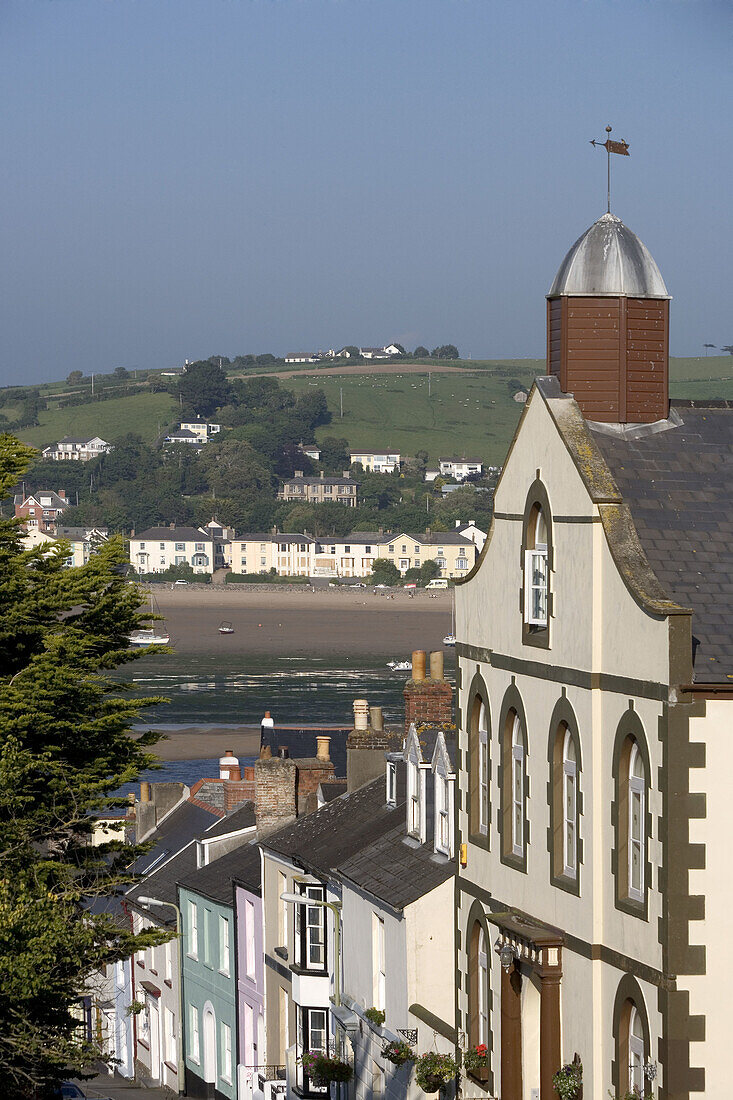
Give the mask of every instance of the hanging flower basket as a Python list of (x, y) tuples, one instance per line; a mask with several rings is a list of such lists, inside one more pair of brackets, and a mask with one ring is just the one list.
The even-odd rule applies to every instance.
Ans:
[(413, 1050), (407, 1042), (403, 1040), (395, 1040), (385, 1045), (382, 1050), (382, 1056), (396, 1066), (401, 1066), (411, 1061), (415, 1061), (415, 1054)]
[(367, 1009), (364, 1014), (366, 1019), (377, 1028), (381, 1027), (385, 1023), (385, 1011), (372, 1007)]
[(576, 1060), (561, 1067), (555, 1074), (552, 1081), (553, 1087), (561, 1100), (581, 1100), (583, 1087), (583, 1070), (582, 1063), (576, 1055)]
[(435, 1093), (457, 1075), (459, 1068), (458, 1064), (451, 1055), (429, 1051), (417, 1058), (415, 1065), (416, 1082), (425, 1093)]
[(138, 1015), (145, 1011), (145, 1002), (138, 1000), (133, 1000), (126, 1008), (126, 1014), (129, 1016)]
[(487, 1045), (483, 1043), (471, 1048), (463, 1053), (463, 1066), (465, 1070), (470, 1076), (479, 1081), (484, 1082), (488, 1081), (489, 1077), (489, 1060)]
[(326, 1087), (332, 1083), (345, 1083), (351, 1080), (353, 1073), (353, 1069), (351, 1065), (334, 1056), (330, 1056), (321, 1052), (305, 1052), (301, 1060), (304, 1071), (313, 1084), (317, 1087)]

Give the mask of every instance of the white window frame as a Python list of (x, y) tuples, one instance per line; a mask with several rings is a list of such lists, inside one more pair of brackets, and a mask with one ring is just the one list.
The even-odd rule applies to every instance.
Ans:
[(245, 923), (245, 964), (247, 977), (254, 981), (256, 974), (255, 930), (255, 907), (253, 901), (245, 900), (245, 912), (246, 916)]
[(189, 1003), (188, 1010), (189, 1057), (193, 1061), (199, 1064), (201, 1055), (200, 1046), (199, 1016), (198, 1007), (192, 1003)]
[(487, 946), (485, 930), (481, 926), (479, 938), (477, 957), (478, 967), (477, 982), (478, 1014), (478, 1045), (489, 1043), (489, 1014), (488, 1010), (489, 998), (489, 955)]
[(187, 956), (197, 961), (198, 957), (198, 907), (196, 902), (188, 898), (187, 946)]
[(636, 1005), (631, 1006), (629, 1018), (628, 1051), (629, 1065), (628, 1071), (629, 1075), (629, 1089), (640, 1097), (644, 1095), (646, 1084), (644, 1072), (645, 1055), (642, 1020)]
[(220, 1025), (221, 1071), (220, 1078), (228, 1083), (232, 1083), (232, 1029), (228, 1024), (222, 1021)]
[(173, 977), (173, 966), (172, 943), (169, 939), (164, 946), (164, 980), (167, 982), (172, 983)]
[(386, 1005), (386, 971), (385, 948), (385, 921), (378, 913), (372, 911), (372, 1006), (384, 1012)]
[(230, 976), (230, 926), (228, 918), (219, 913), (218, 926), (219, 935), (218, 938), (219, 960), (218, 968), (220, 973), (226, 976)]
[(178, 1056), (177, 1053), (177, 1039), (176, 1020), (175, 1015), (170, 1008), (164, 1007), (164, 1027), (165, 1061), (170, 1064), (177, 1067)]
[[(645, 885), (646, 811), (646, 785), (644, 763), (637, 742), (633, 741), (629, 757), (628, 774), (628, 885), (627, 890), (629, 898), (643, 903)], [(637, 886), (633, 883), (634, 854), (638, 854), (639, 881)], [(638, 808), (638, 836), (634, 836), (634, 825), (635, 807)]]
[(396, 763), (393, 761), (387, 761), (386, 772), (386, 802), (388, 806), (396, 806)]
[(434, 802), (434, 850), (450, 857), (452, 853), (452, 828), (451, 799), (451, 786), (449, 780), (439, 770), (435, 772)]
[[(297, 917), (298, 963), (305, 970), (323, 973), (326, 969), (327, 963), (326, 940), (327, 928), (325, 916), (327, 911), (324, 906), (303, 904), (296, 906)], [(320, 883), (298, 883), (298, 890), (304, 897), (317, 901), (325, 901), (325, 889)], [(316, 952), (320, 948), (320, 961), (314, 962), (311, 957), (313, 948)]]
[(575, 880), (577, 876), (577, 855), (578, 851), (577, 818), (578, 774), (575, 743), (570, 730), (566, 728), (563, 744), (563, 773), (562, 796), (563, 836), (563, 873), (565, 877)]
[(534, 547), (525, 550), (524, 602), (525, 622), (529, 625), (547, 627), (548, 620), (549, 571), (546, 520), (542, 508), (538, 505), (534, 525), (533, 537)]
[(479, 833), (487, 837), (489, 829), (489, 802), (490, 786), (489, 763), (488, 715), (485, 703), (481, 700), (479, 708), (478, 721), (479, 762)]
[(511, 793), (512, 809), (511, 828), (512, 850), (513, 855), (523, 857), (525, 836), (524, 831), (525, 801), (524, 793), (525, 781), (525, 755), (520, 716), (515, 713), (512, 728), (511, 763)]
[(425, 817), (424, 808), (424, 777), (417, 762), (410, 760), (408, 764), (408, 794), (407, 801), (408, 823), (408, 834), (422, 841), (424, 840)]
[(282, 900), (281, 894), (288, 892), (287, 875), (285, 872), (278, 872), (278, 877), (279, 887), (278, 892), (279, 942), (279, 946), (288, 949), (289, 936), (288, 936), (289, 906), (287, 902)]

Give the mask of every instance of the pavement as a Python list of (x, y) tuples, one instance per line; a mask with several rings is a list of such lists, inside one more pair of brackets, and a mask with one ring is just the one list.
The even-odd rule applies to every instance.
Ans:
[(122, 1078), (117, 1075), (100, 1074), (96, 1077), (83, 1081), (75, 1081), (89, 1100), (173, 1100), (177, 1095), (168, 1089), (159, 1087), (146, 1088), (135, 1082)]

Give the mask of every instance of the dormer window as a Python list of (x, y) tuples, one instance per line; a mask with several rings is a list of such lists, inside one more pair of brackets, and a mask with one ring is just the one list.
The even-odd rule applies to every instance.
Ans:
[(451, 791), (450, 783), (446, 776), (436, 771), (435, 778), (435, 804), (434, 845), (435, 851), (450, 857), (452, 853), (452, 824)]
[(394, 761), (388, 761), (386, 771), (386, 802), (388, 806), (394, 807), (396, 804), (396, 764)]
[(408, 763), (407, 778), (408, 783), (407, 800), (407, 807), (408, 817), (407, 828), (408, 834), (420, 841), (424, 841), (424, 776), (417, 762), (412, 760)]
[(548, 537), (546, 517), (543, 508), (538, 504), (533, 507), (527, 532), (528, 540), (528, 547), (525, 551), (525, 620), (530, 626), (546, 627), (548, 616)]

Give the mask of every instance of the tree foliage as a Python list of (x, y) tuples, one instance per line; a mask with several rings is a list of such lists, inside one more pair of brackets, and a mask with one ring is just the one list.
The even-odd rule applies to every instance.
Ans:
[[(95, 847), (90, 842), (95, 816), (112, 805), (112, 792), (152, 763), (152, 733), (133, 740), (129, 731), (143, 704), (121, 693), (107, 673), (138, 655), (129, 648), (128, 636), (146, 617), (139, 612), (140, 591), (126, 582), (121, 570), (125, 557), (122, 540), (110, 539), (83, 568), (65, 568), (68, 547), (58, 543), (51, 551), (23, 550), (17, 520), (0, 517), (0, 794), (0, 1074), (3, 1096), (9, 1100), (48, 1096), (59, 1079), (81, 1069), (91, 1056), (89, 1038), (79, 1034), (79, 1006), (92, 972), (166, 936), (154, 931), (135, 936), (116, 923), (100, 903), (130, 878), (128, 867), (140, 850), (124, 845), (119, 838)], [(0, 437), (0, 497), (6, 497), (25, 470), (34, 452), (6, 434)]]
[(216, 361), (209, 360), (196, 362), (188, 365), (178, 384), (178, 392), (182, 399), (185, 413), (205, 418), (211, 416), (218, 408), (227, 404), (231, 393), (231, 385), (216, 356)]
[(459, 359), (459, 353), (457, 347), (452, 344), (447, 344), (435, 348), (431, 353), (432, 358), (451, 359)]
[(392, 585), (398, 583), (400, 579), (400, 573), (392, 560), (385, 558), (376, 558), (372, 564), (372, 577), (374, 583), (381, 584)]

